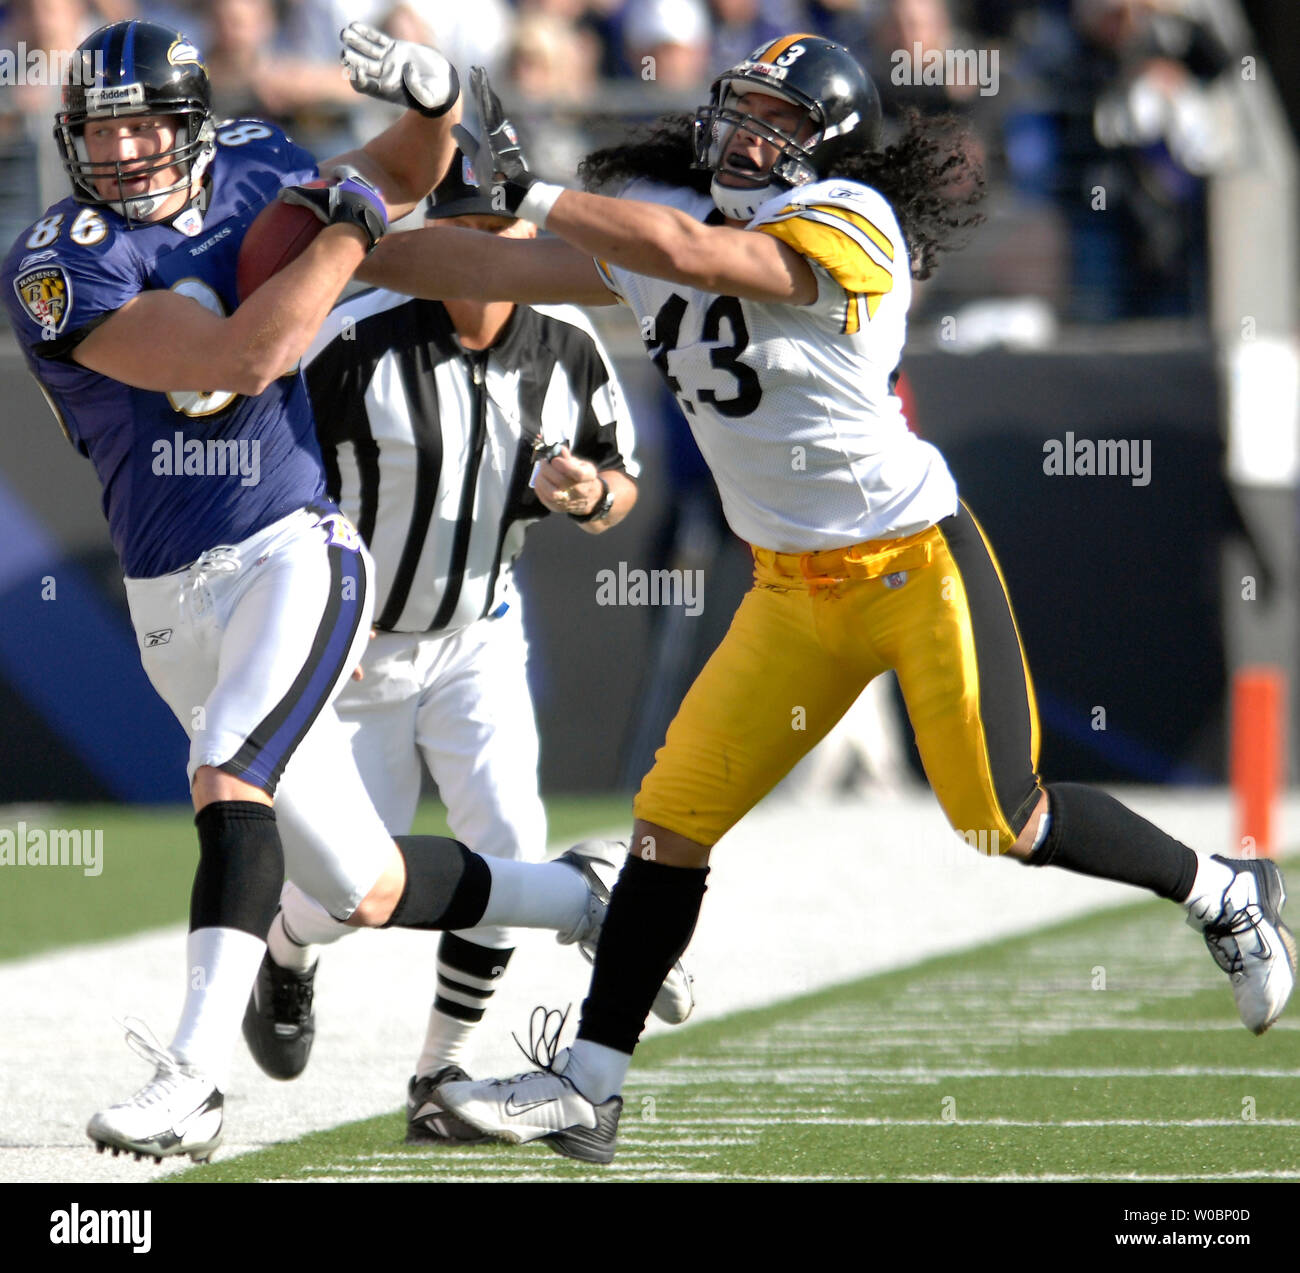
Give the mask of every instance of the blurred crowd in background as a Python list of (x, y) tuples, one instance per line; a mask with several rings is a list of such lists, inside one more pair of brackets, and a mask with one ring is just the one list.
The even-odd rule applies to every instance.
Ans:
[[(486, 66), (529, 145), (534, 167), (551, 180), (573, 182), (582, 155), (619, 137), (628, 124), (700, 104), (713, 74), (776, 35), (807, 30), (848, 44), (873, 73), (895, 133), (906, 111), (955, 112), (969, 125), (988, 171), (987, 221), (968, 251), (955, 255), (919, 298), (920, 313), (938, 314), (979, 299), (1017, 298), (1026, 309), (1000, 313), (1000, 323), (1035, 325), (1137, 318), (1201, 318), (1206, 310), (1206, 178), (1233, 156), (1241, 126), (1223, 81), (1241, 75), (1242, 49), (1229, 48), (1199, 0), (401, 0), (162, 0), (11, 0), (0, 4), (0, 50), (70, 49), (100, 23), (137, 15), (174, 24), (204, 48), (219, 116), (271, 118), (321, 158), (340, 152), (375, 131), (375, 104), (354, 94), (338, 68), (338, 32), (350, 19), (365, 19), (399, 37), (437, 44), (459, 68)], [(0, 82), (0, 238), (6, 244), (67, 187), (49, 138), (57, 88)], [(971, 51), (956, 71), (950, 51)]]

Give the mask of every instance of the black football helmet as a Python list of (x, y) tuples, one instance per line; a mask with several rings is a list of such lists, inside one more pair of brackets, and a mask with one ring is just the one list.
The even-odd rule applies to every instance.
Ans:
[[(712, 196), (724, 215), (739, 220), (751, 219), (759, 205), (779, 192), (826, 177), (837, 159), (849, 150), (877, 150), (881, 141), (882, 121), (880, 97), (871, 78), (847, 48), (817, 35), (797, 34), (775, 39), (755, 50), (746, 60), (723, 72), (712, 84), (710, 103), (696, 112), (693, 137), (695, 167), (713, 171)], [(756, 91), (798, 104), (806, 113), (812, 132), (801, 140), (735, 108), (739, 97)], [(729, 165), (728, 146), (738, 127), (777, 149), (772, 165), (762, 172)], [(717, 180), (721, 171), (742, 185), (725, 185)]]
[[(176, 190), (189, 189), (211, 161), (215, 148), (209, 79), (197, 46), (172, 28), (148, 21), (128, 20), (103, 26), (86, 38), (72, 56), (62, 91), (62, 109), (57, 113), (54, 134), (77, 201), (110, 207), (124, 217), (130, 229), (145, 222)], [(89, 120), (135, 115), (165, 115), (178, 117), (174, 146), (143, 163), (132, 162), (125, 173), (119, 161), (90, 163), (83, 134)], [(122, 180), (154, 174), (178, 166), (183, 178), (168, 188), (128, 198)], [(96, 190), (95, 179), (114, 178), (117, 195), (104, 198)]]

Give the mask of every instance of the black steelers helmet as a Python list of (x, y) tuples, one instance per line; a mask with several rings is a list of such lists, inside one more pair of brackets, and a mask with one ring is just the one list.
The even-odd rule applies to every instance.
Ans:
[[(746, 60), (723, 72), (713, 83), (710, 103), (698, 110), (693, 124), (694, 166), (714, 172), (712, 195), (724, 215), (747, 221), (761, 203), (778, 192), (824, 178), (840, 156), (850, 150), (876, 150), (881, 142), (882, 120), (879, 95), (869, 75), (846, 47), (816, 35), (796, 34), (775, 39), (755, 50)], [(758, 91), (791, 101), (807, 112), (812, 134), (801, 140), (739, 110), (735, 104), (742, 95)], [(738, 127), (776, 148), (776, 158), (762, 173), (727, 166), (727, 145)], [(722, 185), (716, 177), (723, 171), (743, 185)]]
[[(215, 143), (208, 75), (197, 46), (173, 28), (147, 21), (129, 20), (103, 26), (86, 38), (71, 57), (62, 93), (62, 109), (57, 113), (54, 134), (77, 201), (109, 207), (120, 213), (131, 227), (144, 223), (176, 191), (189, 188), (211, 161)], [(169, 115), (178, 118), (174, 146), (150, 158), (147, 164), (130, 164), (130, 178), (150, 175), (176, 166), (183, 178), (168, 188), (128, 199), (123, 188), (123, 165), (116, 161), (90, 163), (83, 134), (89, 120), (133, 115)], [(117, 193), (103, 198), (96, 189), (95, 179), (114, 178)]]

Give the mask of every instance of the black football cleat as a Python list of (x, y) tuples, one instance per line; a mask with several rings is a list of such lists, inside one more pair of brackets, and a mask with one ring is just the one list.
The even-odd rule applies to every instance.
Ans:
[(435, 1090), (444, 1083), (469, 1081), (469, 1077), (459, 1066), (448, 1065), (433, 1074), (410, 1078), (406, 1105), (407, 1125), (405, 1144), (467, 1144), (480, 1143), (490, 1139), (486, 1134), (462, 1120), (445, 1107), (435, 1094)]
[(267, 952), (264, 956), (244, 1015), (242, 1029), (249, 1051), (261, 1069), (270, 1077), (287, 1081), (298, 1077), (306, 1067), (314, 1040), (315, 1020), (312, 1008), (315, 965), (304, 974), (278, 966)]

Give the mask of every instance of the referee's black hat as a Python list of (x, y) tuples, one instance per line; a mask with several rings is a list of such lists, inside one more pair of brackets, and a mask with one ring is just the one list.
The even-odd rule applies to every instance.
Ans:
[(492, 206), (491, 195), (477, 184), (469, 157), (458, 151), (442, 181), (425, 200), (424, 213), (427, 220), (476, 215), (497, 216), (510, 220), (517, 219)]

